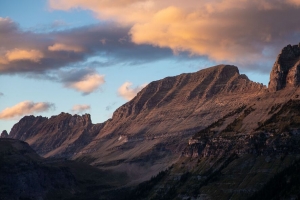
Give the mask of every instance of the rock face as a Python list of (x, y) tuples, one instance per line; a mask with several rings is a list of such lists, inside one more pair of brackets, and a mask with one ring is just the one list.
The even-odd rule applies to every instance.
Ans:
[(0, 138), (8, 138), (8, 134), (6, 130), (3, 130), (0, 136)]
[(207, 69), (201, 70), (195, 73), (185, 74), (173, 77), (168, 77), (161, 80), (152, 82), (145, 87), (133, 100), (116, 110), (114, 114), (113, 119), (117, 118), (120, 119), (129, 117), (131, 115), (136, 115), (144, 111), (155, 109), (174, 102), (178, 103), (181, 102), (186, 102), (194, 100), (205, 100), (217, 95), (227, 95), (237, 93), (242, 93), (259, 92), (265, 88), (262, 84), (258, 84), (250, 81), (246, 75), (240, 75), (237, 67), (228, 65), (219, 65)]
[[(194, 135), (189, 142), (182, 154), (183, 156), (168, 170), (163, 173), (164, 177), (157, 176), (156, 178), (144, 183), (143, 187), (135, 189), (138, 191), (147, 188), (147, 198), (154, 199), (176, 199), (184, 197), (186, 199), (269, 199), (277, 198), (280, 199), (291, 199), (300, 195), (300, 182), (295, 180), (299, 179), (300, 131), (300, 99), (294, 99), (274, 107), (270, 111), (270, 117), (266, 120), (261, 122), (257, 128), (247, 133), (243, 129), (239, 124), (244, 123), (249, 120), (247, 117), (255, 112), (254, 106), (248, 108), (244, 107), (225, 116), (225, 119), (236, 112), (241, 113), (235, 120), (220, 131), (216, 131), (226, 119), (219, 120)], [(140, 198), (133, 195), (135, 200)], [(139, 196), (144, 196), (140, 192)]]
[(290, 87), (299, 86), (300, 84), (300, 42), (299, 45), (292, 45), (294, 46), (289, 45), (283, 48), (281, 52), (278, 56), (270, 75), (269, 90), (270, 91), (272, 92), (280, 90), (286, 87)]
[[(246, 75), (240, 75), (237, 67), (228, 65), (220, 65), (193, 73), (185, 74), (173, 77), (168, 77), (161, 80), (150, 83), (141, 91), (137, 95), (134, 99), (120, 107), (115, 111), (111, 120), (107, 122), (104, 128), (100, 132), (99, 137), (110, 134), (120, 134), (133, 135), (137, 134), (150, 135), (160, 135), (172, 127), (174, 132), (182, 131), (197, 127), (196, 124), (192, 125), (188, 122), (194, 123), (199, 113), (199, 107), (206, 102), (215, 99), (220, 105), (222, 100), (217, 100), (217, 97), (228, 96), (236, 94), (256, 94), (266, 90), (264, 85), (256, 83), (249, 80)], [(165, 122), (164, 126), (159, 122)]]

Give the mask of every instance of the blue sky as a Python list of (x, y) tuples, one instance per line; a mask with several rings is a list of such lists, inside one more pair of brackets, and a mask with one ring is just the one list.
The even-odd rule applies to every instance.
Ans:
[[(297, 21), (291, 22), (290, 18), (299, 17), (299, 1), (280, 1), (280, 9), (266, 1), (258, 2), (246, 1), (239, 7), (233, 5), (235, 0), (217, 1), (213, 3), (204, 0), (198, 1), (190, 0), (184, 4), (180, 1), (151, 1), (135, 0), (109, 2), (89, 0), (21, 0), (1, 0), (0, 5), (0, 129), (9, 131), (13, 125), (26, 115), (40, 115), (49, 117), (64, 112), (75, 114), (91, 113), (93, 123), (103, 122), (112, 116), (114, 110), (132, 98), (143, 87), (149, 82), (169, 76), (192, 72), (218, 64), (234, 64), (252, 80), (267, 85), (271, 68), (281, 48), (290, 43), (297, 44), (300, 40)], [(279, 12), (283, 17), (278, 18)]]

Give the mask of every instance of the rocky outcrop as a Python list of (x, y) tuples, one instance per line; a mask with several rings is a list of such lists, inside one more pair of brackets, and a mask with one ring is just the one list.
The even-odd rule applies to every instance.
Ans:
[(0, 138), (8, 138), (8, 134), (6, 130), (3, 130), (0, 136)]
[(292, 87), (299, 86), (300, 84), (300, 42), (299, 45), (289, 45), (283, 48), (281, 52), (278, 56), (276, 61), (272, 69), (270, 76), (270, 80), (268, 89), (272, 92), (280, 90), (286, 87)]

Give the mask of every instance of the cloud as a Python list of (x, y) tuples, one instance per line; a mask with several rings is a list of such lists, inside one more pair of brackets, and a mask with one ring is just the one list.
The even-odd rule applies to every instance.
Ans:
[(133, 99), (140, 90), (144, 88), (147, 84), (144, 84), (135, 88), (131, 88), (132, 84), (131, 82), (126, 82), (120, 86), (118, 90), (119, 97), (120, 96), (124, 98), (124, 99), (129, 100)]
[(46, 102), (37, 102), (37, 103), (30, 101), (23, 101), (11, 107), (6, 108), (2, 111), (0, 113), (0, 119), (13, 119), (17, 118), (21, 116), (33, 114), (35, 113), (44, 112), (54, 108), (54, 104)]
[(94, 91), (99, 88), (99, 86), (103, 84), (105, 82), (104, 77), (105, 76), (97, 74), (93, 74), (91, 75), (87, 75), (83, 77), (83, 79), (77, 82), (70, 83), (67, 87), (73, 88), (83, 93), (84, 94), (88, 94)]
[(3, 96), (5, 95), (1, 92), (0, 93), (0, 97)]
[[(269, 60), (269, 55), (265, 55), (265, 51), (271, 51), (275, 50), (277, 54), (282, 47), (290, 43), (294, 44), (299, 43), (300, 28), (296, 20), (290, 20), (300, 18), (300, 4), (299, 0), (193, 0), (186, 1), (175, 0), (154, 0), (150, 1), (146, 0), (125, 0), (106, 1), (84, 0), (49, 0), (49, 4), (52, 9), (67, 10), (75, 8), (87, 9), (93, 11), (98, 18), (102, 20), (113, 20), (126, 25), (130, 26), (130, 35), (133, 42), (137, 44), (147, 44), (163, 48), (171, 48), (175, 54), (188, 51), (192, 55), (197, 55), (206, 56), (217, 62), (226, 61), (233, 63), (244, 63), (249, 64)], [(271, 59), (275, 59), (276, 55), (272, 54)]]
[(23, 31), (18, 24), (8, 18), (0, 18), (0, 74), (27, 74), (25, 73), (45, 74), (51, 71), (66, 68), (72, 66), (80, 67), (89, 65), (89, 57), (96, 57), (102, 60), (94, 65), (97, 67), (104, 67), (111, 66), (115, 64), (132, 65), (142, 63), (147, 63), (173, 56), (170, 49), (154, 47), (150, 45), (137, 45), (132, 42), (128, 34), (130, 27), (111, 22), (100, 23), (88, 26), (44, 33), (39, 33), (28, 31)]
[(77, 70), (64, 71), (59, 74), (59, 81), (63, 83), (65, 87), (74, 89), (80, 92), (85, 95), (89, 94), (95, 91), (102, 85), (106, 82), (105, 81), (104, 75), (99, 74), (98, 72), (93, 69), (87, 68), (83, 69)]
[(56, 43), (53, 45), (48, 47), (48, 50), (51, 51), (70, 51), (77, 52), (81, 52), (84, 50), (80, 47), (71, 45), (62, 44), (60, 43)]
[(10, 61), (21, 60), (29, 60), (33, 62), (39, 62), (43, 57), (43, 53), (37, 50), (33, 50), (19, 49), (12, 49), (14, 50), (7, 51), (5, 55), (6, 59), (10, 62)]
[(286, 1), (292, 5), (296, 6), (300, 6), (300, 1), (298, 0), (288, 0)]
[(73, 106), (71, 111), (74, 113), (75, 113), (79, 114), (91, 109), (90, 105), (82, 104), (83, 105), (77, 104), (79, 105), (75, 105)]

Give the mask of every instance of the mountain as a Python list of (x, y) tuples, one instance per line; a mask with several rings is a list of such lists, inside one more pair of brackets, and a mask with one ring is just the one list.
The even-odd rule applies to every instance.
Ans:
[(299, 157), (300, 153), (300, 100), (293, 99), (279, 106), (270, 113), (270, 118), (259, 124), (257, 128), (248, 133), (241, 128), (247, 117), (254, 112), (255, 107), (241, 109), (240, 115), (224, 129), (220, 131), (216, 131), (225, 121), (222, 119), (212, 124), (194, 135), (182, 153), (182, 157), (167, 170), (162, 172), (156, 177), (144, 183), (140, 184), (129, 199), (142, 199), (139, 197), (148, 197), (144, 199), (249, 199), (298, 199), (300, 196), (299, 167), (300, 161)]
[[(62, 113), (49, 119), (31, 116), (25, 117), (13, 127), (10, 133), (10, 137), (27, 141), (36, 152), (45, 157), (53, 156), (84, 160), (103, 169), (112, 169), (118, 171), (127, 171), (134, 168), (130, 175), (133, 180), (147, 179), (164, 169), (177, 159), (189, 138), (193, 133), (202, 129), (218, 118), (234, 109), (238, 108), (266, 90), (265, 86), (251, 81), (244, 75), (240, 75), (237, 67), (228, 65), (220, 65), (192, 73), (171, 77), (149, 83), (134, 99), (117, 109), (114, 113), (112, 119), (100, 124), (93, 125), (88, 115), (81, 116)], [(236, 99), (241, 99), (237, 103)]]
[[(148, 179), (129, 195), (128, 199), (173, 199), (177, 198), (224, 199), (238, 199), (253, 198), (262, 191), (266, 191), (265, 187), (272, 185), (271, 181), (277, 175), (281, 181), (286, 180), (279, 175), (286, 172), (288, 178), (293, 176), (285, 170), (298, 167), (300, 124), (299, 114), (300, 100), (300, 64), (300, 45), (287, 45), (279, 54), (270, 74), (270, 80), (268, 88), (263, 85), (249, 80), (246, 75), (240, 74), (237, 67), (230, 65), (220, 65), (198, 71), (194, 73), (183, 74), (152, 82), (139, 92), (136, 97), (119, 108), (114, 113), (112, 118), (103, 123), (97, 124), (92, 124), (89, 115), (78, 116), (65, 113), (49, 118), (29, 116), (22, 118), (10, 131), (9, 137), (26, 141), (40, 155), (51, 158), (64, 158), (86, 163), (103, 170), (107, 170), (117, 173), (125, 173), (128, 178), (126, 182), (127, 186), (135, 185)], [(283, 198), (299, 194), (293, 190), (286, 189), (287, 196), (278, 192)]]
[(61, 113), (60, 115), (49, 118), (38, 116), (39, 117), (30, 116), (26, 116), (19, 121), (16, 125), (14, 125), (9, 135), (12, 139), (19, 139), (25, 141), (40, 155), (46, 157), (50, 157), (55, 155), (55, 157), (70, 157), (75, 152), (79, 150), (84, 146), (91, 142), (91, 141), (99, 131), (103, 125), (101, 124), (94, 125), (91, 121), (89, 113), (82, 116), (76, 115), (72, 116), (71, 114), (65, 113)]
[(0, 136), (0, 138), (5, 138), (9, 137), (8, 132), (5, 130), (3, 130)]

